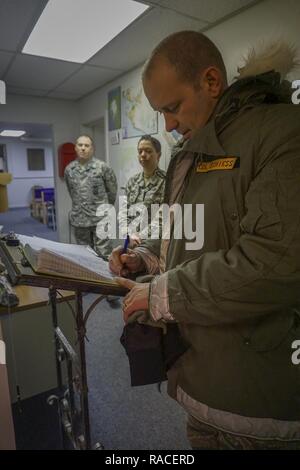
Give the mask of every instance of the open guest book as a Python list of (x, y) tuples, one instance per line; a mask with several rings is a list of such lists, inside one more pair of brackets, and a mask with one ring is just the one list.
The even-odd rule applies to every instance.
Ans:
[(30, 264), (33, 270), (37, 273), (45, 274), (101, 283), (107, 285), (118, 285), (114, 278), (114, 276), (109, 269), (108, 263), (101, 258), (88, 246), (55, 242), (37, 237), (31, 237), (23, 235), (17, 235), (23, 246), (23, 252)]

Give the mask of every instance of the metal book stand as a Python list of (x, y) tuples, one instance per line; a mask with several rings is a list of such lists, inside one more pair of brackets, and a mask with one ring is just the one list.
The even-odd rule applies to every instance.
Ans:
[[(124, 296), (128, 290), (121, 287), (102, 283), (35, 273), (28, 262), (24, 257), (22, 250), (17, 246), (8, 246), (5, 242), (0, 240), (0, 257), (7, 270), (8, 276), (13, 286), (19, 284), (40, 287), (45, 287), (49, 289), (49, 302), (51, 306), (55, 349), (55, 354), (58, 394), (49, 396), (47, 401), (50, 405), (57, 403), (64, 449), (70, 448), (67, 443), (71, 443), (73, 448), (78, 450), (103, 449), (102, 445), (98, 443), (92, 446), (91, 441), (88, 398), (87, 374), (85, 348), (86, 324), (90, 314), (96, 306), (100, 302), (108, 295)], [(58, 289), (75, 291), (75, 310), (70, 306), (72, 310), (76, 329), (78, 349), (78, 354), (64, 335), (58, 324), (56, 299)], [(82, 292), (96, 293), (101, 294), (84, 313), (82, 301)], [(67, 387), (63, 382), (63, 369), (62, 364), (65, 360), (67, 371)], [(79, 395), (79, 404), (75, 401)]]

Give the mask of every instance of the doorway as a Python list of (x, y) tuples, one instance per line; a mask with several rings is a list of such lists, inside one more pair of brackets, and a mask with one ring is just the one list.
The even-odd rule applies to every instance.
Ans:
[[(52, 125), (33, 123), (0, 122), (0, 130), (21, 130), (26, 132), (20, 137), (6, 137), (0, 136), (0, 152), (2, 148), (1, 173), (5, 172), (13, 178), (7, 186), (7, 208), (0, 213), (0, 224), (3, 232), (13, 231), (19, 233), (57, 240), (55, 212), (55, 191), (54, 168), (53, 133)], [(45, 197), (35, 192), (36, 188), (43, 188)], [(33, 204), (39, 198), (39, 204)]]

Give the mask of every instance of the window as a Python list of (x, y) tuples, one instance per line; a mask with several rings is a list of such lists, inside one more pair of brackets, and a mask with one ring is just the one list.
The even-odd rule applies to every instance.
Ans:
[(44, 149), (34, 148), (27, 148), (27, 155), (28, 171), (44, 171), (45, 169), (45, 160)]

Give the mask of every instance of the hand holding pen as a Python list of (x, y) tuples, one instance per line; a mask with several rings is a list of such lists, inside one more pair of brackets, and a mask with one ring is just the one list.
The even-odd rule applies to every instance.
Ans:
[(123, 246), (119, 246), (113, 250), (109, 258), (109, 267), (111, 271), (119, 276), (127, 276), (134, 273), (144, 271), (145, 267), (143, 260), (140, 254), (136, 253), (135, 250), (129, 249), (130, 238), (128, 234)]
[(128, 253), (127, 252), (127, 250), (130, 242), (130, 238), (128, 234), (127, 235), (127, 236), (125, 240), (123, 249), (122, 254)]

